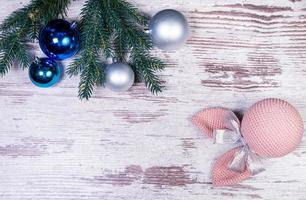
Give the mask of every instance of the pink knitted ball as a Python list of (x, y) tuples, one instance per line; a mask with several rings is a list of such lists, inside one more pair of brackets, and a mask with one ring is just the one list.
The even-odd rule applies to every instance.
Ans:
[(301, 141), (303, 134), (304, 130), (303, 121), (300, 115), (296, 109), (291, 105), (287, 102), (279, 99), (265, 99), (254, 104), (246, 113), (242, 121), (241, 128), (242, 134), (250, 148), (252, 150), (261, 156), (270, 157), (280, 157), (292, 152)]

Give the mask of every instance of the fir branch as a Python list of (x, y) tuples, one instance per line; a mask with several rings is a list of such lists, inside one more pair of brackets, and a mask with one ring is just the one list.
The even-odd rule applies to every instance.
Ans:
[(14, 12), (4, 20), (0, 27), (0, 75), (2, 76), (6, 74), (15, 61), (19, 62), (22, 68), (28, 67), (30, 63), (31, 57), (26, 48), (26, 44), (29, 40), (38, 39), (38, 33), (42, 25), (45, 24), (52, 19), (56, 18), (60, 15), (65, 15), (67, 7), (71, 0), (55, 0), (51, 1), (41, 0), (32, 0), (29, 5)]
[(99, 1), (94, 0), (90, 0), (85, 3), (84, 7), (81, 12), (82, 18), (80, 23), (81, 39), (82, 37), (80, 56), (73, 61), (67, 69), (67, 73), (71, 76), (81, 73), (79, 88), (79, 95), (80, 99), (89, 99), (92, 94), (95, 85), (103, 85), (104, 81), (104, 71), (100, 70), (103, 66), (99, 61), (99, 54), (103, 43), (105, 45), (108, 41), (104, 41), (105, 34), (103, 24), (103, 20), (101, 17), (101, 10), (97, 9), (99, 6)]
[(17, 30), (16, 32), (6, 33), (1, 34), (0, 39), (0, 74), (1, 76), (5, 75), (13, 64), (15, 60), (18, 60), (22, 68), (23, 68), (27, 67), (30, 63), (30, 57), (26, 50), (25, 45), (22, 40), (24, 36), (22, 30)]
[[(81, 14), (81, 40), (82, 40), (80, 57), (76, 58), (67, 71), (71, 76), (81, 74), (81, 83), (79, 87), (79, 95), (81, 99), (88, 99), (91, 95), (95, 85), (99, 86), (104, 84), (104, 70), (105, 66), (99, 64), (99, 53), (103, 53), (104, 58), (114, 57), (120, 62), (129, 62), (139, 80), (143, 80), (148, 88), (155, 94), (161, 91), (161, 82), (155, 72), (161, 70), (165, 67), (161, 60), (150, 55), (150, 51), (153, 47), (152, 42), (149, 37), (144, 31), (144, 26), (148, 25), (148, 18), (142, 14), (131, 4), (123, 0), (87, 0)], [(126, 55), (130, 53), (131, 57), (127, 60)]]
[(118, 62), (126, 62), (126, 55), (128, 51), (128, 48), (127, 43), (123, 35), (124, 34), (118, 33), (117, 32), (114, 41), (114, 46), (115, 56), (114, 56)]
[(84, 65), (85, 61), (84, 61), (83, 57), (79, 57), (75, 59), (74, 60), (69, 66), (69, 67), (66, 72), (70, 77), (75, 76), (83, 72), (81, 71), (84, 69)]
[(88, 66), (84, 68), (84, 69), (81, 74), (81, 80), (79, 86), (79, 95), (80, 99), (84, 99), (88, 100), (91, 97), (93, 90), (94, 85), (103, 85), (104, 81), (105, 83), (104, 76), (104, 71), (101, 71), (101, 67), (102, 67), (100, 62), (96, 60), (92, 60), (91, 58), (92, 63), (88, 63)]
[(135, 49), (133, 49), (132, 52), (132, 56), (131, 65), (136, 73), (137, 79), (146, 81), (145, 82), (146, 86), (150, 89), (153, 94), (156, 94), (162, 91), (161, 87), (162, 89), (161, 82), (156, 74), (156, 70), (157, 71), (163, 70), (165, 66), (163, 62), (160, 60), (156, 58), (149, 55), (149, 53), (143, 52), (139, 52)]

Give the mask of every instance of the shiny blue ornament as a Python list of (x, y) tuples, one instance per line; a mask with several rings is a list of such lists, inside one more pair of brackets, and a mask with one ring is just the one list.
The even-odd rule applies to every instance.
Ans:
[(39, 37), (39, 42), (41, 50), (50, 58), (57, 60), (63, 60), (69, 58), (73, 56), (78, 52), (80, 44), (80, 35), (77, 29), (75, 24), (72, 24), (65, 20), (61, 19), (57, 19), (49, 22), (41, 31)]
[(60, 81), (63, 73), (63, 70), (61, 66), (57, 64), (54, 60), (47, 58), (41, 58), (32, 63), (29, 69), (29, 75), (30, 79), (33, 83), (35, 85), (39, 87), (45, 88), (50, 87), (54, 85)]

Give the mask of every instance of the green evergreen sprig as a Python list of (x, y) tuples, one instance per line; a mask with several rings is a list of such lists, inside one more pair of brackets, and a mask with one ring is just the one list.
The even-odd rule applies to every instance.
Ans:
[(130, 64), (136, 75), (136, 80), (143, 80), (152, 93), (156, 93), (161, 92), (161, 84), (155, 72), (164, 68), (163, 62), (157, 58), (151, 56), (150, 52), (153, 47), (151, 40), (148, 35), (144, 31), (144, 27), (148, 25), (148, 18), (142, 14), (131, 4), (123, 0), (87, 0), (81, 13), (81, 20), (80, 25), (82, 42), (80, 55), (69, 67), (67, 71), (71, 76), (81, 74), (81, 81), (79, 87), (79, 97), (82, 99), (88, 99), (92, 94), (93, 89), (95, 85), (104, 85), (105, 80), (104, 67), (99, 60), (102, 53), (105, 58), (115, 58), (119, 62), (125, 62)]
[[(106, 66), (101, 60), (101, 57), (108, 58), (115, 58), (120, 62), (128, 63), (133, 69), (136, 76), (136, 80), (144, 81), (147, 87), (155, 94), (161, 91), (161, 83), (156, 73), (164, 68), (164, 64), (161, 60), (150, 55), (153, 46), (151, 40), (144, 30), (148, 23), (148, 18), (142, 14), (131, 4), (123, 0), (87, 0), (81, 12), (81, 20), (79, 23), (79, 27), (81, 34), (81, 48), (79, 54), (69, 66), (66, 72), (71, 76), (80, 75), (79, 96), (82, 99), (89, 99), (93, 92), (94, 86), (103, 86), (105, 82), (105, 75), (104, 70)], [(28, 67), (32, 59), (26, 48), (26, 43), (33, 40), (38, 39), (39, 31), (43, 25), (47, 24), (50, 20), (66, 16), (67, 8), (71, 0), (32, 0), (29, 5), (12, 13), (0, 26), (0, 75), (5, 75), (15, 61), (19, 61), (21, 67), (24, 68)]]
[(41, 26), (45, 24), (52, 19), (56, 18), (61, 15), (65, 17), (67, 9), (70, 0), (54, 0), (50, 1), (46, 0), (32, 0), (30, 4), (14, 12), (8, 17), (4, 21), (0, 26), (0, 77), (6, 74), (15, 61), (19, 62), (21, 67), (25, 68), (29, 66), (32, 58), (28, 51), (27, 52), (26, 43), (33, 40), (38, 39), (39, 31)]

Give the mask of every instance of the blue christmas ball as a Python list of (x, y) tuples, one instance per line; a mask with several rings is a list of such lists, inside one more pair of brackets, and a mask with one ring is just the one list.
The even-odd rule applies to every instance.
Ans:
[(61, 19), (57, 19), (49, 22), (41, 31), (39, 37), (39, 41), (40, 47), (45, 54), (50, 58), (57, 60), (61, 60), (69, 58), (73, 56), (78, 52), (80, 44), (80, 35), (78, 30), (75, 24), (69, 23), (68, 21)]
[(36, 61), (32, 63), (29, 69), (29, 75), (30, 79), (33, 83), (35, 85), (39, 87), (45, 88), (50, 87), (54, 85), (60, 81), (63, 73), (63, 71), (62, 67), (53, 60), (49, 58), (41, 58), (36, 60)]

